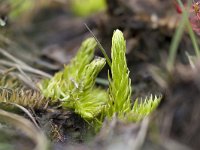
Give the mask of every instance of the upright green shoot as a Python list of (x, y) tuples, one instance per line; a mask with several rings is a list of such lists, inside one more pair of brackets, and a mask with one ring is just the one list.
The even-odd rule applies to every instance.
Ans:
[(113, 35), (112, 41), (111, 58), (112, 58), (111, 71), (112, 76), (110, 80), (109, 78), (110, 83), (109, 90), (109, 94), (108, 113), (108, 117), (111, 117), (115, 114), (113, 113), (117, 113), (118, 117), (122, 119), (123, 118), (125, 113), (130, 111), (131, 107), (130, 96), (131, 98), (131, 81), (129, 77), (129, 71), (127, 66), (125, 54), (126, 50), (126, 47), (124, 38), (122, 32), (118, 30), (116, 30)]
[(140, 103), (139, 104), (138, 99), (136, 99), (134, 104), (132, 107), (131, 100), (131, 91), (132, 93), (131, 84), (131, 80), (129, 77), (129, 70), (127, 66), (126, 58), (125, 54), (126, 50), (126, 44), (122, 33), (120, 30), (116, 30), (113, 35), (112, 42), (111, 56), (112, 60), (111, 69), (111, 73), (112, 77), (111, 78), (108, 74), (110, 84), (109, 85), (109, 99), (106, 110), (106, 115), (104, 115), (110, 119), (112, 118), (115, 113), (119, 119), (125, 121), (139, 121), (150, 114), (153, 110), (155, 110), (158, 105), (160, 101), (161, 97), (156, 97), (150, 96), (152, 97), (148, 97), (143, 101), (142, 99)]

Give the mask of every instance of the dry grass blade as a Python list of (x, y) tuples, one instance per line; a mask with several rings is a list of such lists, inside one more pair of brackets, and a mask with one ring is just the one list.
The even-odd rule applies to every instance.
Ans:
[[(32, 89), (37, 90), (38, 90), (38, 89), (34, 82), (21, 68), (17, 66), (18, 67), (13, 67), (6, 69), (4, 69), (0, 70), (0, 86), (4, 87), (5, 83), (10, 80), (14, 80), (11, 78), (15, 78), (16, 82), (17, 81), (17, 77), (21, 82), (22, 80), (25, 84), (26, 85)], [(13, 71), (18, 70), (20, 72), (18, 73)], [(11, 84), (9, 85), (12, 87), (14, 87)]]
[(36, 121), (30, 112), (24, 107), (20, 105), (13, 103), (6, 103), (12, 105), (13, 105), (18, 108), (22, 110), (23, 112), (27, 114), (27, 115), (38, 129), (40, 129), (40, 128)]
[(11, 113), (5, 111), (0, 109), (0, 120), (5, 122), (21, 130), (26, 135), (35, 143), (35, 147), (34, 150), (48, 150), (49, 148), (48, 142), (46, 138), (42, 132), (36, 128), (34, 126), (31, 122), (24, 118), (18, 115)]
[(17, 78), (10, 75), (11, 74), (8, 75), (7, 73), (3, 74), (5, 73), (0, 73), (0, 87), (7, 88), (21, 88), (22, 86), (19, 80), (17, 80)]
[(21, 68), (22, 70), (30, 72), (36, 74), (49, 78), (51, 78), (51, 74), (50, 76), (49, 74), (42, 71), (34, 68), (28, 65), (22, 61), (16, 58), (7, 52), (6, 51), (6, 50), (0, 48), (0, 53), (3, 55), (7, 58), (14, 62), (14, 63), (9, 62), (5, 61), (2, 61), (1, 59), (1, 64), (11, 67)]
[(25, 63), (18, 59), (13, 56), (4, 50), (0, 48), (0, 53), (14, 62), (15, 62), (20, 65), (25, 66), (27, 66)]

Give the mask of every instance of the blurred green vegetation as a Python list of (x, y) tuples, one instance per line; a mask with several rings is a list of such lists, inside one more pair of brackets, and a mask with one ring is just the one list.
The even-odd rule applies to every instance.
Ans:
[[(41, 1), (31, 0), (2, 0), (1, 2), (0, 0), (0, 5), (4, 4), (8, 5), (9, 9), (10, 9), (9, 13), (9, 17), (14, 20), (18, 19), (21, 17), (26, 16), (26, 14), (30, 13), (36, 6), (43, 7), (40, 5), (47, 4), (52, 4), (51, 1), (45, 0)], [(102, 11), (106, 9), (106, 0), (71, 0), (70, 3), (71, 10), (75, 15), (85, 17), (97, 12)], [(67, 2), (66, 5), (65, 7), (67, 7)]]
[(106, 1), (104, 0), (71, 0), (71, 6), (72, 10), (76, 15), (81, 16), (88, 16), (92, 14), (93, 13), (101, 11), (106, 9)]
[(24, 14), (25, 12), (33, 9), (35, 1), (31, 0), (8, 0), (9, 4), (10, 4), (12, 9), (9, 15), (11, 17), (9, 18), (15, 19), (20, 16)]

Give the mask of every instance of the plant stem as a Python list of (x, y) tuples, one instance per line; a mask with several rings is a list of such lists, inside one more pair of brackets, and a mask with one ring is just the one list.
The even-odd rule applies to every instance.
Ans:
[[(181, 38), (183, 34), (185, 25), (187, 25), (188, 30), (190, 38), (191, 38), (194, 49), (197, 57), (200, 57), (200, 52), (198, 44), (194, 33), (192, 29), (188, 18), (188, 14), (181, 0), (177, 0), (183, 11), (183, 16), (179, 25), (178, 29), (176, 31), (174, 36), (172, 40), (172, 44), (170, 45), (170, 49), (169, 56), (167, 62), (167, 67), (170, 71), (171, 69), (172, 71), (175, 60), (176, 55), (179, 43), (180, 43)], [(188, 6), (192, 5), (191, 4), (190, 0), (188, 3)]]
[[(184, 13), (184, 15), (187, 19), (187, 20), (186, 24), (189, 32), (190, 37), (192, 41), (193, 46), (197, 57), (200, 57), (200, 52), (197, 40), (196, 39), (194, 32), (192, 29), (191, 25), (188, 18), (188, 14), (187, 11), (186, 11), (184, 6), (183, 5), (182, 1), (180, 0), (178, 0), (178, 2), (182, 9)], [(189, 0), (188, 5), (191, 6), (191, 3), (195, 1), (190, 2), (192, 1), (190, 1)]]
[(200, 57), (200, 52), (197, 40), (196, 39), (195, 35), (192, 29), (189, 21), (187, 19), (187, 25), (190, 37), (192, 41), (193, 46), (197, 57)]
[(87, 25), (88, 24), (84, 24), (88, 30), (92, 35), (96, 41), (98, 46), (106, 59), (107, 62), (110, 68), (111, 68), (111, 61), (107, 54), (105, 50), (94, 34), (91, 30)]
[(170, 70), (174, 69), (173, 68), (173, 67), (175, 60), (176, 55), (179, 43), (180, 43), (181, 38), (183, 34), (184, 29), (186, 22), (187, 18), (184, 16), (183, 16), (180, 23), (178, 28), (175, 33), (173, 37), (172, 42), (170, 46), (169, 55), (167, 62), (167, 68)]

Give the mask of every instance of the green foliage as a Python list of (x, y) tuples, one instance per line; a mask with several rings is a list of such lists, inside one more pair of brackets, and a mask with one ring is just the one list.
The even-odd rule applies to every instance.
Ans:
[(39, 86), (45, 97), (51, 98), (54, 102), (59, 100), (62, 102), (62, 106), (68, 108), (74, 109), (74, 111), (80, 115), (85, 119), (92, 119), (100, 113), (107, 100), (107, 95), (105, 91), (97, 88), (94, 86), (95, 80), (98, 74), (104, 66), (106, 62), (104, 58), (99, 58), (95, 59), (91, 62), (94, 55), (94, 50), (96, 46), (96, 42), (93, 38), (89, 38), (83, 42), (83, 43), (74, 59), (71, 61), (69, 65), (65, 66), (64, 70), (56, 73), (54, 77), (49, 80), (44, 80)]
[(117, 114), (117, 116), (120, 120), (129, 121), (138, 121), (150, 114), (157, 106), (159, 104), (160, 98), (155, 97), (154, 99), (152, 95), (149, 99), (147, 97), (142, 103), (138, 104), (138, 100), (136, 99), (133, 107), (132, 108), (130, 99), (131, 95), (131, 80), (129, 77), (129, 71), (127, 66), (125, 53), (126, 49), (126, 45), (122, 32), (118, 30), (116, 30), (113, 35), (112, 42), (112, 49), (111, 53), (112, 61), (111, 70), (112, 78), (109, 77), (110, 84), (109, 87), (109, 99), (107, 107), (105, 110), (105, 114), (108, 118), (112, 118), (114, 114)]
[(130, 113), (129, 111), (129, 114), (127, 114), (127, 118), (125, 118), (129, 121), (133, 121), (136, 122), (141, 120), (145, 117), (147, 116), (156, 109), (161, 99), (161, 96), (157, 97), (158, 96), (153, 97), (152, 94), (150, 97), (146, 97), (145, 100), (141, 100), (141, 102), (139, 103), (137, 98), (135, 101), (133, 107)]
[[(73, 99), (74, 104), (75, 112), (79, 114), (85, 119), (89, 120), (94, 119), (97, 115), (101, 113), (101, 112), (105, 106), (107, 101), (107, 94), (104, 90), (97, 88), (93, 88), (95, 89), (85, 91), (80, 94), (78, 99), (74, 100)], [(68, 103), (65, 103), (64, 106), (68, 106)]]
[(124, 117), (124, 113), (129, 112), (131, 107), (130, 96), (131, 98), (131, 81), (129, 77), (129, 71), (127, 66), (125, 54), (126, 48), (125, 41), (122, 32), (118, 30), (117, 29), (114, 33), (112, 40), (112, 49), (111, 54), (112, 62), (111, 66), (112, 80), (110, 79), (109, 93), (110, 101), (109, 99), (108, 110), (108, 114), (105, 116), (112, 117), (114, 113), (117, 113), (120, 119)]
[(100, 58), (93, 60), (90, 64), (86, 65), (84, 70), (83, 71), (83, 75), (82, 79), (77, 85), (76, 89), (74, 89), (71, 93), (70, 97), (68, 101), (64, 100), (63, 102), (63, 106), (66, 107), (71, 108), (75, 108), (75, 112), (76, 112), (86, 119), (91, 119), (98, 115), (101, 111), (106, 102), (107, 98), (106, 92), (103, 90), (99, 89), (95, 87), (94, 86), (95, 81), (96, 77), (105, 64), (105, 59), (103, 58)]
[(87, 16), (91, 15), (91, 14), (105, 9), (106, 8), (106, 4), (105, 0), (71, 0), (72, 10), (76, 15), (81, 16)]
[(96, 43), (94, 39), (93, 38), (89, 38), (83, 42), (77, 54), (74, 59), (70, 62), (70, 64), (64, 67), (64, 70), (57, 73), (56, 73), (54, 77), (49, 80), (47, 79), (42, 81), (42, 85), (41, 83), (39, 86), (45, 96), (46, 97), (50, 98), (53, 100), (57, 100), (59, 99), (64, 101), (70, 98), (70, 94), (74, 91), (76, 91), (77, 87), (79, 87), (82, 79), (83, 73), (83, 71), (85, 67), (92, 59), (94, 55), (94, 50), (96, 46)]
[(114, 33), (112, 40), (112, 47), (111, 56), (112, 60), (111, 67), (111, 75), (112, 76), (108, 75), (109, 81), (109, 88), (108, 92), (99, 88), (95, 87), (95, 80), (98, 74), (102, 69), (107, 61), (103, 58), (97, 58), (91, 61), (94, 55), (94, 51), (96, 44), (95, 40), (92, 38), (85, 40), (82, 45), (74, 59), (73, 59), (69, 65), (65, 66), (64, 70), (56, 73), (54, 77), (48, 80), (44, 80), (39, 86), (45, 97), (51, 98), (54, 102), (60, 100), (64, 108), (71, 108), (84, 119), (95, 125), (95, 129), (98, 129), (101, 125), (105, 117), (111, 119), (116, 114), (119, 119), (125, 121), (139, 121), (150, 114), (158, 105), (160, 101), (161, 97), (156, 97), (151, 96), (140, 102), (140, 104), (136, 98), (134, 105), (132, 107), (131, 100), (131, 95), (132, 91), (131, 86), (131, 80), (129, 76), (129, 71), (127, 65), (125, 53), (126, 51), (126, 44), (122, 32), (117, 29)]

